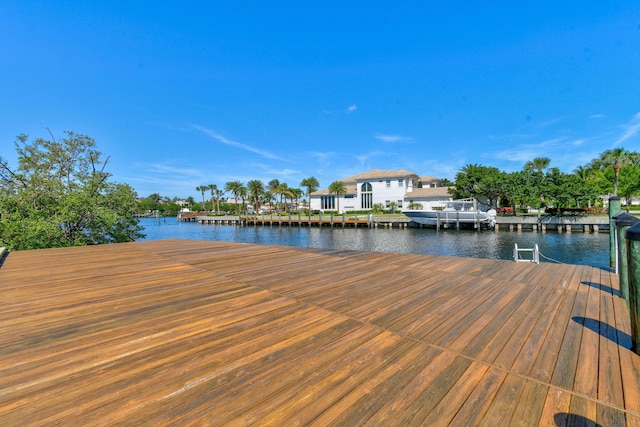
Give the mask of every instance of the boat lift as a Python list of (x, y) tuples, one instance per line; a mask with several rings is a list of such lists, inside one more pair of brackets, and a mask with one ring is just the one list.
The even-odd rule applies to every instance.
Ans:
[[(514, 262), (530, 262), (534, 263), (539, 264), (539, 259), (540, 255), (538, 246), (536, 243), (533, 248), (519, 248), (516, 242), (514, 249)], [(531, 253), (531, 258), (521, 258), (520, 253)]]

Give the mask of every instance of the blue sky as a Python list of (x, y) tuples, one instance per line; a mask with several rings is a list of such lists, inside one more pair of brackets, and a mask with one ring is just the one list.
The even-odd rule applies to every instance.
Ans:
[(452, 179), (465, 164), (476, 163), (514, 172), (534, 157), (550, 157), (552, 165), (568, 173), (612, 147), (640, 151), (640, 5), (639, 1), (437, 2), (355, 2), (81, 1), (44, 1), (4, 0), (0, 5), (0, 155), (16, 166), (13, 142), (21, 132), (34, 137), (48, 137), (47, 127), (58, 137), (67, 129), (94, 137), (100, 150), (110, 156), (109, 169), (114, 181), (130, 183), (142, 197), (157, 192), (164, 196), (201, 197), (194, 187), (204, 184), (277, 179), (296, 188), (305, 177), (315, 176), (324, 188), (335, 180), (372, 169), (407, 169), (420, 174)]

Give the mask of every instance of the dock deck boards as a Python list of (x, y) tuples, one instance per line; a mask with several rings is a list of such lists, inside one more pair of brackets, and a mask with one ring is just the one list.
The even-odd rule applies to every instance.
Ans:
[(506, 261), (420, 255), (372, 253), (172, 239), (122, 244), (9, 253), (0, 269), (0, 420), (1, 425), (251, 425), (545, 425), (565, 425), (640, 426), (640, 357), (631, 352), (629, 315), (614, 274), (589, 266), (517, 263)]

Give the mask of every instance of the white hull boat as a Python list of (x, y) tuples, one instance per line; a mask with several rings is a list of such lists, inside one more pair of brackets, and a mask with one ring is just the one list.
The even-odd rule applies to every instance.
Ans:
[(494, 227), (496, 219), (496, 213), (495, 209), (490, 209), (484, 212), (478, 208), (478, 202), (474, 199), (460, 199), (446, 202), (446, 205), (440, 210), (432, 209), (402, 210), (404, 214), (417, 224), (447, 228), (458, 225), (467, 227), (477, 225), (481, 227), (488, 228)]

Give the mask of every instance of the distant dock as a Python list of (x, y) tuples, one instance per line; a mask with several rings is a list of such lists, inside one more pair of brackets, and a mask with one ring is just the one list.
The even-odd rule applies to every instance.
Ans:
[[(227, 215), (217, 216), (194, 212), (178, 214), (178, 221), (197, 222), (201, 224), (220, 225), (265, 226), (360, 228), (394, 228), (421, 227), (407, 218), (395, 217), (384, 215), (362, 215), (358, 216), (334, 215), (320, 215), (308, 216), (299, 214), (281, 215), (268, 214), (264, 215)], [(498, 216), (496, 220), (495, 231), (514, 231), (573, 233), (571, 232), (588, 233), (609, 232), (609, 221), (607, 217), (589, 216), (578, 217), (574, 216), (546, 216), (539, 218), (532, 216)], [(449, 226), (449, 229), (456, 229), (455, 224)]]

